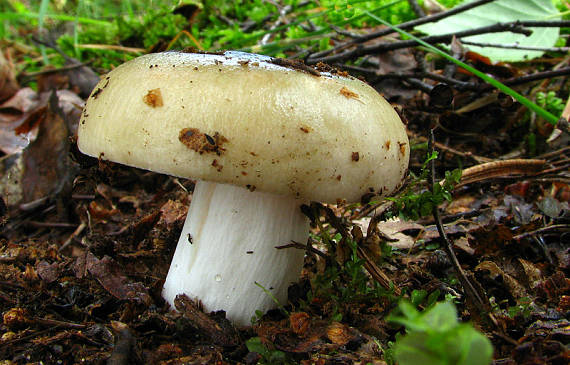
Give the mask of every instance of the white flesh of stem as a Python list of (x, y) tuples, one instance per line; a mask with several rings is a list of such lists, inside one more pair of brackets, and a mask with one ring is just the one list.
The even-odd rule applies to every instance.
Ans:
[(289, 197), (260, 192), (255, 192), (239, 187), (202, 181), (197, 181), (187, 217), (164, 285), (163, 296), (172, 306), (177, 294), (184, 294), (203, 303), (206, 311), (225, 310), (228, 318), (240, 325), (248, 325), (256, 310), (265, 311), (276, 306), (272, 298), (261, 289), (255, 282), (268, 289), (281, 304), (286, 304), (288, 285), (298, 280), (302, 268), (304, 251), (292, 248), (276, 250), (275, 246), (296, 242), (305, 243), (309, 233), (308, 219), (301, 213), (299, 200)]

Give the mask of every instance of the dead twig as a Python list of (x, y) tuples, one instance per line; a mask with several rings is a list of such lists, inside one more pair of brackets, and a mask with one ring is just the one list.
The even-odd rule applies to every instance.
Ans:
[(84, 329), (88, 327), (87, 325), (74, 323), (70, 322), (56, 320), (37, 317), (33, 317), (32, 319), (34, 323), (36, 323), (45, 326), (51, 326), (51, 327), (55, 326), (63, 328), (76, 329)]
[[(310, 58), (305, 62), (308, 64), (313, 64), (318, 62), (331, 63), (344, 61), (357, 58), (364, 55), (381, 53), (398, 49), (414, 47), (419, 44), (414, 40), (403, 40), (389, 43), (382, 43), (365, 46), (359, 46), (348, 51), (330, 56), (318, 58)], [(523, 34), (529, 36), (532, 32), (530, 29), (526, 28), (519, 22), (510, 22), (508, 23), (497, 23), (492, 25), (475, 28), (458, 32), (439, 35), (428, 36), (420, 38), (424, 42), (432, 44), (441, 43), (450, 43), (454, 37), (459, 38), (482, 34), (502, 32), (506, 31)]]
[[(438, 206), (434, 205), (432, 212), (440, 238), (443, 242), (444, 249), (456, 272), (466, 294), (481, 313), (488, 313), (488, 316), (495, 326), (499, 327), (497, 320), (489, 310), (491, 305), (481, 297), (463, 270), (453, 249), (453, 244), (447, 236), (443, 226)], [(428, 175), (429, 187), (430, 190), (433, 194), (433, 188), (435, 185), (435, 160), (432, 160), (429, 165)], [(428, 154), (431, 155), (434, 147), (434, 136), (433, 129), (431, 129), (428, 141)]]
[(306, 245), (298, 242), (293, 241), (289, 244), (282, 245), (274, 247), (277, 249), (282, 249), (293, 248), (305, 250), (310, 253), (316, 254), (317, 255), (323, 258), (328, 261), (332, 260), (329, 255), (328, 255), (317, 249), (313, 247), (310, 243)]
[(58, 250), (58, 252), (60, 252), (64, 250), (73, 240), (76, 237), (81, 234), (86, 227), (87, 226), (86, 223), (82, 222), (76, 229), (60, 247)]
[[(460, 6), (455, 7), (447, 11), (420, 18), (400, 24), (399, 27), (404, 30), (408, 30), (420, 25), (437, 21), (445, 18), (485, 4), (495, 0), (476, 0)], [(349, 47), (356, 44), (365, 42), (369, 40), (381, 37), (396, 32), (390, 28), (385, 28), (378, 31), (363, 35), (338, 45), (334, 48), (313, 54), (308, 57), (307, 63), (312, 63), (316, 60), (314, 63), (317, 63), (319, 59), (327, 55)]]
[(540, 228), (532, 231), (522, 233), (513, 237), (514, 240), (520, 240), (524, 238), (538, 234), (554, 233), (569, 232), (570, 232), (570, 225), (566, 224), (557, 224), (559, 225), (554, 225), (543, 227)]
[[(477, 163), (480, 164), (488, 163), (493, 161), (492, 159), (482, 156), (476, 155), (470, 152), (464, 152), (453, 148), (441, 143), (434, 141), (434, 147), (435, 147), (441, 150), (460, 157), (472, 160)], [(428, 139), (422, 136), (417, 136), (416, 139), (421, 142), (428, 142)], [(463, 173), (465, 175), (465, 169)]]
[(357, 254), (359, 258), (364, 260), (364, 266), (365, 268), (375, 281), (379, 283), (383, 288), (389, 291), (393, 290), (394, 294), (397, 296), (401, 295), (401, 290), (393, 284), (389, 277), (382, 271), (366, 253), (364, 249), (360, 245), (357, 248)]
[(481, 47), (486, 47), (506, 49), (527, 50), (549, 52), (568, 52), (570, 49), (570, 47), (540, 47), (524, 46), (517, 44), (506, 44), (488, 43), (468, 41), (462, 41), (462, 44), (467, 45), (471, 45)]

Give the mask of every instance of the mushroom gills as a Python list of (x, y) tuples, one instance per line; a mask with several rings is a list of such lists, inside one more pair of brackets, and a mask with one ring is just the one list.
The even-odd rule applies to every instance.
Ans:
[(265, 311), (276, 306), (273, 299), (258, 286), (256, 282), (269, 291), (281, 304), (286, 304), (288, 285), (298, 280), (303, 264), (304, 251), (291, 248), (279, 249), (274, 247), (294, 242), (306, 243), (309, 233), (309, 222), (299, 209), (303, 201), (290, 197), (262, 192), (253, 192), (241, 187), (199, 180), (196, 184), (188, 214), (171, 265), (163, 290), (163, 297), (173, 306), (176, 295), (185, 294), (191, 298), (199, 298), (206, 311), (226, 310), (226, 316), (241, 325), (248, 325), (256, 310)]

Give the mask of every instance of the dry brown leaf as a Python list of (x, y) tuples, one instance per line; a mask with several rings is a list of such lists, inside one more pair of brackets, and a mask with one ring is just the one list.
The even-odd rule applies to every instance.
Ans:
[(19, 86), (16, 80), (14, 67), (12, 63), (5, 57), (3, 52), (0, 50), (0, 102), (1, 102), (10, 98), (16, 93), (19, 88)]
[(352, 340), (354, 336), (351, 332), (349, 327), (341, 323), (337, 322), (333, 322), (327, 327), (326, 332), (327, 337), (333, 344), (342, 346), (347, 344), (351, 340)]
[(506, 288), (509, 292), (514, 298), (519, 298), (528, 297), (528, 294), (524, 287), (514, 278), (510, 275), (506, 273), (495, 263), (491, 261), (484, 261), (478, 265), (475, 269), (477, 271), (481, 271), (485, 270), (489, 272), (491, 278), (495, 279), (500, 276)]
[[(402, 221), (398, 219), (379, 222), (377, 226), (380, 232), (389, 238), (398, 241), (392, 242), (388, 242), (388, 244), (396, 248), (403, 249), (408, 249), (413, 247), (415, 243), (415, 238), (411, 236), (407, 235), (401, 232), (408, 230), (423, 230), (425, 226), (409, 221)], [(353, 221), (353, 223), (360, 227), (363, 232), (367, 232), (371, 218), (365, 217), (358, 220)]]
[(103, 257), (100, 261), (92, 254), (88, 252), (86, 259), (86, 269), (110, 294), (119, 299), (124, 300), (132, 300), (148, 306), (153, 302), (145, 288), (141, 283), (137, 282), (132, 283), (125, 277), (118, 263), (108, 256)]

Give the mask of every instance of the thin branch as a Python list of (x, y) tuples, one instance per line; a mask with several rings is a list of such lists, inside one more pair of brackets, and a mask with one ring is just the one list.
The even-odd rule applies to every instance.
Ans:
[[(566, 68), (561, 68), (557, 70), (539, 72), (532, 74), (519, 77), (511, 78), (503, 81), (503, 84), (510, 86), (513, 86), (535, 81), (546, 79), (550, 79), (556, 77), (566, 76), (570, 75), (570, 67), (564, 67)], [(493, 87), (490, 85), (484, 85), (483, 90)]]
[[(476, 155), (471, 152), (457, 150), (442, 143), (434, 141), (433, 143), (435, 147), (443, 151), (459, 156), (463, 158), (470, 159), (479, 164), (491, 162), (494, 160), (483, 156)], [(414, 139), (420, 142), (426, 142), (430, 143), (428, 139), (422, 136), (414, 136)]]
[(470, 41), (462, 40), (462, 44), (467, 45), (471, 45), (481, 47), (486, 47), (507, 49), (524, 50), (536, 51), (551, 52), (568, 52), (570, 49), (570, 47), (542, 47), (522, 46), (518, 44), (504, 44), (490, 43), (474, 42)]
[[(428, 16), (400, 24), (400, 28), (405, 30), (414, 28), (416, 26), (437, 21), (456, 14), (496, 0), (477, 0), (454, 8), (444, 12), (438, 13)], [(384, 28), (384, 29), (364, 35), (362, 35), (347, 42), (340, 44), (332, 49), (313, 54), (307, 59), (318, 59), (334, 52), (352, 45), (365, 42), (372, 39), (381, 37), (396, 32), (390, 28)]]
[(557, 225), (553, 225), (539, 228), (535, 230), (527, 232), (514, 236), (513, 235), (513, 239), (518, 241), (524, 238), (535, 235), (540, 234), (550, 234), (555, 233), (570, 232), (570, 225), (566, 224), (559, 224)]
[[(406, 40), (387, 43), (383, 43), (366, 46), (361, 45), (348, 51), (330, 56), (318, 58), (309, 57), (305, 63), (312, 64), (319, 62), (331, 63), (336, 62), (345, 61), (349, 59), (354, 59), (364, 55), (386, 52), (392, 50), (414, 47), (418, 45), (417, 40)], [(454, 36), (458, 38), (489, 33), (494, 33), (507, 31), (515, 33), (519, 33), (528, 36), (533, 32), (525, 27), (518, 22), (512, 22), (508, 23), (498, 23), (491, 25), (466, 30), (458, 32), (422, 37), (420, 40), (430, 44), (441, 43), (450, 43)]]
[(365, 268), (375, 281), (379, 283), (383, 288), (389, 291), (392, 290), (396, 296), (401, 296), (401, 290), (393, 284), (389, 277), (381, 270), (367, 254), (365, 250), (359, 246), (357, 248), (357, 254), (359, 258), (364, 260), (364, 266)]
[(403, 80), (414, 79), (421, 79), (425, 78), (447, 84), (459, 90), (471, 90), (476, 91), (480, 89), (479, 84), (471, 82), (467, 82), (448, 77), (443, 75), (430, 72), (406, 73), (397, 73), (399, 72), (384, 74), (376, 69), (371, 69), (349, 65), (338, 65), (338, 67), (351, 71), (363, 73), (369, 76), (374, 76), (378, 79), (369, 82), (373, 83), (385, 79), (399, 79)]
[(276, 249), (281, 249), (294, 248), (304, 250), (310, 253), (316, 254), (316, 255), (320, 256), (326, 260), (331, 260), (331, 257), (323, 252), (313, 247), (310, 242), (307, 244), (303, 244), (292, 240), (290, 244), (281, 245), (279, 246), (275, 246)]
[[(450, 85), (458, 90), (485, 91), (495, 88), (492, 85), (473, 82), (467, 82), (443, 76), (443, 75), (430, 72), (408, 73), (397, 73), (382, 74), (376, 69), (370, 69), (356, 66), (335, 64), (337, 67), (352, 71), (359, 72), (371, 76), (377, 77), (376, 81), (384, 79), (403, 79), (401, 80), (424, 78), (444, 83)], [(544, 71), (518, 77), (510, 78), (502, 81), (503, 84), (509, 86), (515, 86), (531, 82), (558, 77), (570, 76), (570, 66), (556, 70)]]
[[(458, 38), (490, 33), (495, 33), (507, 31), (515, 33), (520, 33), (529, 36), (533, 32), (526, 27), (551, 27), (555, 28), (562, 27), (570, 27), (570, 21), (516, 21), (514, 22), (497, 23), (490, 25), (466, 30), (454, 33), (439, 35), (427, 36), (419, 39), (427, 43), (450, 43), (454, 36)], [(384, 52), (392, 50), (412, 47), (417, 45), (416, 40), (405, 40), (389, 43), (383, 43), (367, 46), (360, 45), (350, 50), (330, 56), (319, 57), (315, 54), (310, 56), (306, 62), (309, 64), (320, 62), (330, 63), (344, 61), (357, 58), (363, 55)], [(393, 28), (389, 28), (392, 32)]]
[[(453, 250), (453, 244), (447, 236), (443, 226), (438, 206), (434, 205), (432, 212), (439, 235), (444, 244), (444, 249), (456, 272), (465, 292), (471, 299), (474, 305), (476, 305), (481, 312), (488, 312), (489, 304), (483, 300), (463, 270)], [(429, 171), (428, 178), (430, 191), (433, 192), (433, 188), (435, 185), (435, 161), (433, 158), (429, 165)], [(433, 151), (434, 139), (433, 129), (431, 129), (428, 141), (428, 152), (430, 156)], [(492, 313), (488, 313), (489, 317), (497, 327), (498, 324)]]

